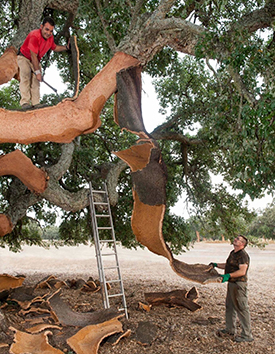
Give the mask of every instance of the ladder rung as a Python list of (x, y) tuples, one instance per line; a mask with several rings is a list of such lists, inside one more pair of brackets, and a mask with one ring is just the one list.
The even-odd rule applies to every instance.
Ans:
[(111, 242), (109, 243), (113, 242), (113, 243), (116, 241), (112, 240), (99, 240), (100, 243), (106, 243)]
[(122, 281), (119, 279), (118, 280), (114, 280), (106, 281), (106, 283), (117, 283)]
[(106, 195), (106, 191), (104, 190), (91, 190), (92, 193), (105, 193)]
[(101, 254), (101, 256), (109, 256), (116, 255), (116, 253), (109, 253), (105, 254)]
[(114, 267), (104, 267), (104, 271), (105, 270), (118, 269), (120, 267), (116, 266), (112, 266)]
[(118, 293), (120, 294), (116, 294), (108, 295), (109, 298), (121, 296), (125, 295), (122, 293)]
[(110, 215), (108, 214), (97, 214), (94, 216), (99, 217), (110, 217)]
[(93, 202), (94, 205), (108, 205), (108, 203), (106, 202)]
[(112, 229), (112, 227), (98, 227), (98, 230), (108, 230)]
[(118, 311), (126, 311), (124, 310), (128, 308), (125, 306), (126, 307), (118, 308)]

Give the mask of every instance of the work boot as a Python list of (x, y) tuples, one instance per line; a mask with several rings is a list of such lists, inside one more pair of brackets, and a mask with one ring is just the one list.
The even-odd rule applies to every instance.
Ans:
[(232, 336), (232, 338), (235, 334), (227, 329), (219, 329), (217, 332), (218, 335), (221, 336), (225, 335), (230, 336)]
[(251, 337), (244, 337), (239, 336), (235, 337), (234, 341), (237, 342), (252, 342), (255, 340)]
[(23, 110), (27, 110), (32, 108), (32, 106), (26, 103), (22, 105), (21, 108)]
[(37, 104), (33, 106), (33, 109), (37, 109), (42, 108), (48, 106), (45, 104)]

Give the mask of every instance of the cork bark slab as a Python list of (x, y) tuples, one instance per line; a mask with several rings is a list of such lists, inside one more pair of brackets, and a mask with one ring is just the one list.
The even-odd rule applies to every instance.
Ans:
[(117, 317), (105, 322), (95, 325), (90, 325), (83, 328), (74, 335), (67, 340), (68, 345), (78, 354), (97, 354), (99, 346), (103, 339), (115, 333), (123, 332), (122, 324)]
[(25, 279), (24, 277), (17, 277), (6, 274), (1, 274), (0, 277), (0, 291), (14, 289), (22, 286), (23, 283)]
[(14, 338), (14, 342), (10, 348), (9, 353), (14, 354), (32, 353), (33, 354), (64, 354), (62, 351), (51, 346), (48, 342), (48, 335), (53, 334), (49, 330), (39, 334), (31, 334), (23, 332), (11, 327), (11, 328), (15, 333)]
[(208, 282), (215, 282), (220, 279), (219, 275), (211, 266), (201, 265), (189, 265), (174, 258), (168, 246), (165, 242), (162, 232), (162, 228), (166, 202), (166, 190), (167, 171), (157, 144), (154, 140), (149, 137), (144, 128), (140, 104), (141, 86), (140, 71), (138, 67), (134, 67), (122, 71), (117, 74), (118, 89), (116, 107), (116, 115), (115, 119), (122, 129), (126, 129), (137, 134), (143, 138), (134, 146), (122, 151), (114, 153), (130, 166), (133, 184), (133, 192), (134, 204), (131, 222), (133, 232), (140, 243), (156, 254), (166, 257), (169, 261), (172, 268), (177, 274), (187, 279), (204, 284)]
[(62, 300), (59, 294), (58, 290), (54, 295), (48, 299), (51, 308), (59, 322), (63, 325), (84, 327), (90, 324), (96, 324), (104, 322), (113, 318), (117, 317), (117, 311), (111, 308), (87, 313), (81, 313), (72, 311), (70, 307)]

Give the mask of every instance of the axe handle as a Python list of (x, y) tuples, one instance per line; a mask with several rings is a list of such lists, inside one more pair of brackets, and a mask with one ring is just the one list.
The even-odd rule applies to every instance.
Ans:
[(42, 78), (42, 82), (44, 83), (49, 87), (56, 93), (57, 93), (57, 89), (56, 89), (53, 87), (48, 83), (43, 79), (45, 78)]

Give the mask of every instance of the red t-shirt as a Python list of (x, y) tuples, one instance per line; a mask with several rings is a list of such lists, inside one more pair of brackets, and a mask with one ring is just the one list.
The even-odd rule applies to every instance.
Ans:
[(41, 29), (37, 29), (35, 30), (34, 30), (29, 33), (20, 49), (21, 53), (28, 59), (31, 60), (31, 57), (30, 50), (35, 53), (37, 54), (38, 61), (40, 62), (41, 58), (46, 54), (49, 49), (55, 50), (56, 46), (54, 42), (54, 38), (53, 34), (49, 39), (44, 39), (41, 34)]

